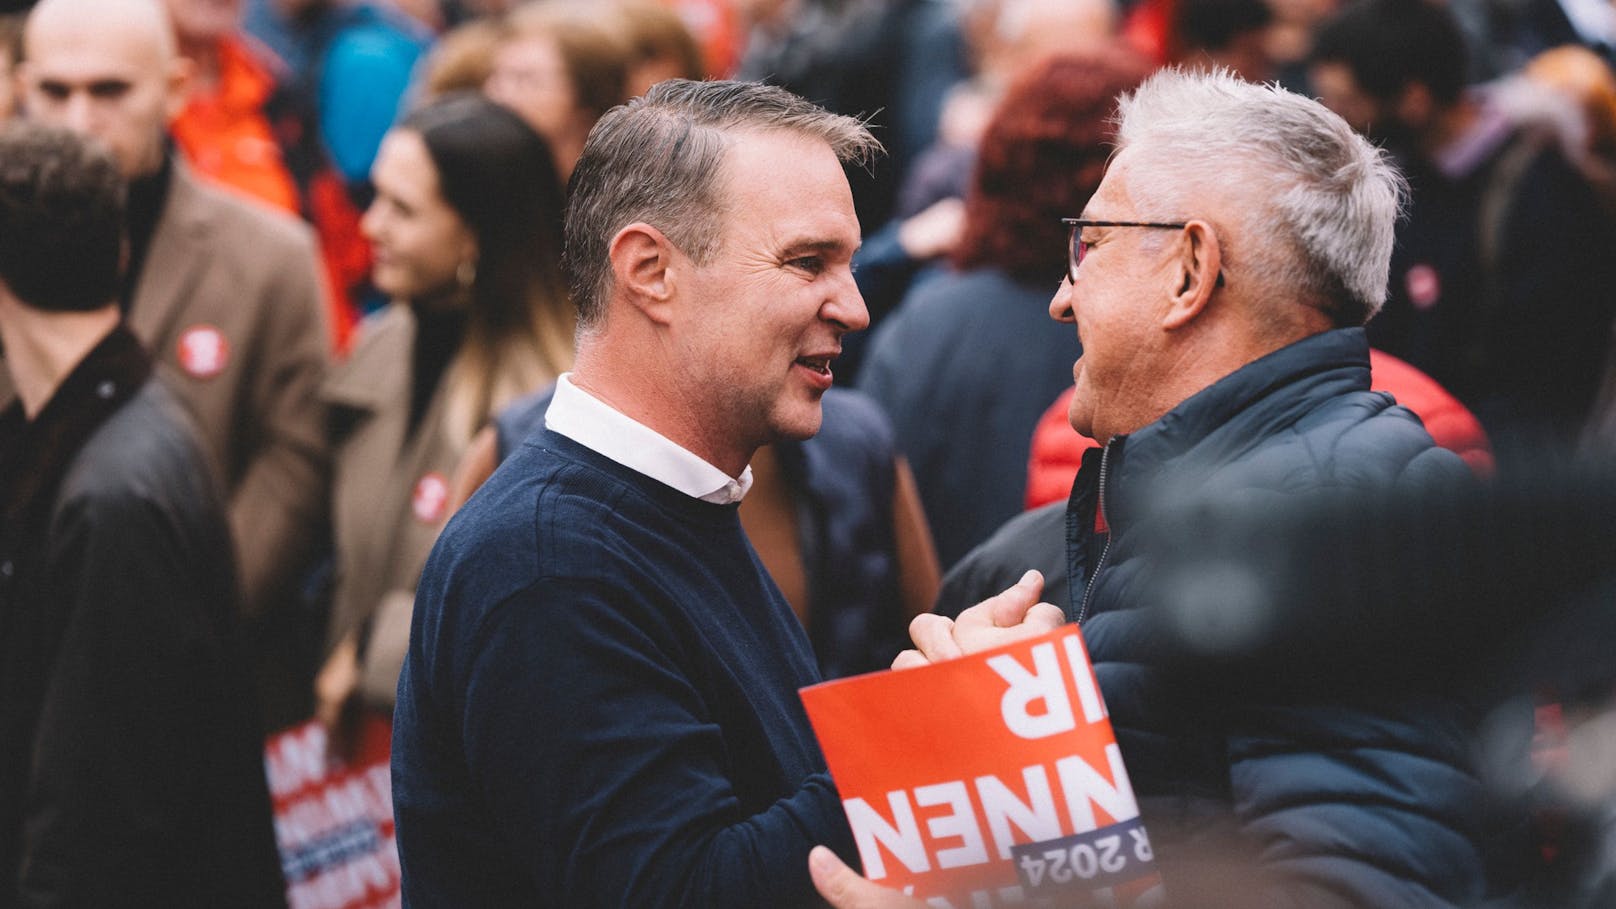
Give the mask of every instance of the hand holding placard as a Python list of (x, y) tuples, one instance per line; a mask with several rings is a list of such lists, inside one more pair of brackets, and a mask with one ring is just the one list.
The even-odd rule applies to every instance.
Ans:
[(1039, 601), (1043, 586), (1043, 576), (1035, 570), (1028, 570), (1016, 584), (1001, 593), (965, 610), (956, 621), (931, 613), (919, 615), (911, 622), (910, 633), (916, 648), (900, 653), (893, 663), (892, 669), (914, 668), (1009, 644), (1014, 641), (1047, 633), (1065, 624), (1066, 619), (1059, 607)]
[(1066, 626), (1043, 636), (907, 672), (878, 673), (804, 688), (802, 696), (839, 790), (869, 880), (928, 899), (934, 906), (998, 904), (1067, 889), (1104, 890), (1122, 907), (1157, 887), (1151, 848), (1077, 627)]
[(927, 909), (927, 904), (890, 889), (868, 881), (843, 862), (828, 847), (816, 846), (809, 854), (810, 875), (820, 895), (835, 909)]

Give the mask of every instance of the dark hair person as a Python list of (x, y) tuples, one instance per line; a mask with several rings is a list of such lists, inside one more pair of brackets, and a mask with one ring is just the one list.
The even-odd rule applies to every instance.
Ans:
[(1103, 176), (1111, 152), (1116, 95), (1138, 83), (1144, 72), (1138, 59), (1120, 50), (1050, 57), (1029, 67), (1013, 82), (995, 110), (983, 137), (966, 202), (966, 224), (952, 261), (961, 270), (990, 267), (1045, 283), (1060, 276), (1068, 233), (1060, 219), (1079, 214)]
[(503, 34), (492, 54), (490, 75), (482, 88), (488, 95), (517, 111), (549, 144), (564, 182), (569, 177), (592, 127), (603, 114), (625, 100), (631, 50), (614, 9), (604, 5), (544, 2), (527, 2), (515, 8), (502, 20)]
[(0, 906), (151, 905), (286, 907), (264, 770), (260, 716), (239, 646), (236, 575), (224, 504), (201, 440), (178, 395), (156, 376), (153, 356), (123, 321), (119, 303), (126, 182), (109, 148), (60, 127), (22, 121), (0, 131), (0, 362), (0, 678)]
[(630, 97), (642, 95), (658, 82), (673, 78), (699, 81), (704, 78), (707, 70), (700, 48), (684, 21), (674, 9), (658, 0), (618, 0), (613, 4), (629, 47), (629, 58), (625, 83), (625, 94)]
[(378, 195), (361, 223), (375, 250), (374, 283), (394, 301), (365, 324), (358, 347), (325, 388), (333, 432), (333, 524), (337, 571), (328, 642), (333, 649), (316, 685), (321, 719), (334, 722), (357, 689), (369, 706), (388, 711), (407, 639), (415, 581), (447, 513), (447, 479), (477, 430), (500, 408), (520, 394), (551, 381), (571, 364), (575, 315), (559, 273), (563, 194), (546, 144), (516, 113), (477, 94), (458, 94), (438, 99), (412, 113), (384, 139), (372, 175)]
[(66, 132), (32, 125), (12, 127), (0, 135), (8, 154), (0, 160), (0, 272), (0, 280), (22, 301), (34, 309), (56, 312), (86, 312), (101, 309), (117, 298), (120, 286), (126, 189), (115, 162), (99, 149)]

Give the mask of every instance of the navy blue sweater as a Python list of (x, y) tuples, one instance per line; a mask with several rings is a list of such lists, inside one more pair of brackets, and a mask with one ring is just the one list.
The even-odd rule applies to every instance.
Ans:
[(787, 906), (812, 900), (805, 855), (814, 843), (826, 843), (847, 857), (854, 853), (841, 808), (796, 690), (819, 679), (805, 634), (745, 538), (735, 508), (692, 499), (547, 430), (532, 436), (448, 525), (423, 572), (395, 716), (393, 786), (406, 904), (418, 906)]

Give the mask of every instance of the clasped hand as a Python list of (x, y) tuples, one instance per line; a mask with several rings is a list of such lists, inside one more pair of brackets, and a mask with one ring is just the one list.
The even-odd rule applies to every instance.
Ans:
[(909, 627), (914, 648), (901, 652), (891, 666), (895, 669), (914, 668), (1009, 644), (1015, 641), (1048, 633), (1066, 623), (1065, 616), (1059, 607), (1039, 600), (1043, 589), (1043, 577), (1037, 570), (1029, 570), (1017, 583), (1003, 592), (963, 611), (956, 621), (931, 613), (916, 616)]
[[(1043, 576), (1032, 569), (1010, 588), (962, 612), (956, 621), (936, 614), (922, 614), (911, 622), (910, 632), (915, 648), (903, 652), (894, 660), (893, 669), (913, 668), (1005, 645), (1015, 641), (1048, 633), (1066, 623), (1061, 608), (1039, 601), (1043, 587)], [(835, 909), (925, 909), (926, 904), (862, 878), (826, 848), (819, 845), (810, 855), (810, 871), (817, 890)]]

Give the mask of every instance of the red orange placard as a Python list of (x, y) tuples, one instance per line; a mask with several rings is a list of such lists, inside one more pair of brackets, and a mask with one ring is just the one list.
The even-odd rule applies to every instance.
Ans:
[(947, 906), (1009, 904), (1045, 895), (1090, 892), (1103, 904), (1127, 906), (1158, 886), (1150, 844), (1082, 640), (1074, 625), (1045, 636), (928, 667), (866, 675), (805, 688), (800, 692), (840, 793), (868, 878)]

